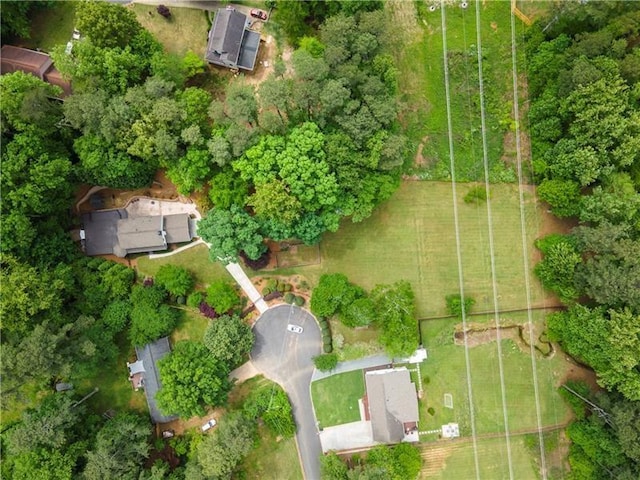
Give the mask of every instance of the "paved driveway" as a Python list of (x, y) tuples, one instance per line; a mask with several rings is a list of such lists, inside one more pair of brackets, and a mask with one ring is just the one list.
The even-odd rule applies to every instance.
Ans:
[[(291, 305), (281, 305), (271, 308), (263, 313), (254, 326), (255, 342), (251, 354), (252, 364), (268, 378), (280, 384), (286, 391), (290, 398), (297, 427), (296, 438), (298, 445), (305, 478), (309, 480), (320, 480), (319, 456), (322, 452), (310, 395), (310, 382), (314, 367), (312, 357), (321, 353), (321, 335), (319, 327), (311, 314), (301, 308)], [(289, 323), (301, 326), (305, 330), (300, 334), (290, 333), (285, 329)]]

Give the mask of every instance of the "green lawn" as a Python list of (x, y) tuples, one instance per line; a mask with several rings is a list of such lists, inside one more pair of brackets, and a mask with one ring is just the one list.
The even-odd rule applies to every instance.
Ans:
[(137, 269), (140, 274), (144, 276), (154, 276), (162, 265), (169, 264), (177, 265), (188, 269), (193, 275), (198, 285), (205, 286), (218, 279), (229, 280), (232, 278), (222, 264), (218, 262), (214, 263), (209, 260), (208, 249), (205, 245), (199, 245), (172, 256), (156, 259), (150, 259), (147, 255), (137, 259)]
[(200, 314), (196, 309), (186, 308), (181, 311), (181, 315), (177, 325), (171, 335), (171, 343), (174, 344), (179, 341), (184, 340), (189, 340), (202, 343), (204, 334), (209, 324), (209, 319)]
[[(442, 30), (440, 9), (430, 13), (425, 7), (421, 9), (417, 24), (406, 25), (417, 30), (417, 34), (409, 36), (403, 47), (394, 49), (399, 72), (399, 87), (402, 102), (401, 121), (413, 145), (423, 144), (422, 154), (430, 166), (422, 174), (425, 178), (444, 179), (450, 176), (444, 79)], [(470, 1), (466, 10), (456, 5), (447, 9), (447, 48), (449, 61), (452, 117), (456, 160), (456, 175), (459, 180), (479, 180), (483, 178), (482, 149), (476, 43), (475, 2)], [(513, 126), (511, 111), (512, 100), (510, 20), (510, 2), (483, 2), (481, 9), (481, 25), (487, 130), (488, 158), (494, 179), (499, 178), (504, 136)], [(517, 38), (521, 40), (523, 25), (519, 21)]]
[(360, 416), (358, 400), (364, 396), (364, 379), (362, 370), (355, 371), (339, 374), (311, 383), (311, 392), (317, 419), (321, 427), (328, 427), (361, 420)]
[[(421, 478), (448, 480), (466, 480), (470, 478), (475, 478), (475, 465), (473, 445), (471, 442), (463, 443), (439, 443), (426, 446), (422, 449), (424, 461)], [(504, 441), (500, 439), (478, 439), (479, 474), (480, 478), (498, 480), (510, 478), (508, 467), (504, 451)], [(513, 478), (520, 480), (537, 480), (539, 476), (537, 469), (525, 444), (525, 439), (522, 436), (511, 438), (511, 451), (513, 471)]]
[(256, 447), (244, 460), (242, 466), (242, 478), (260, 480), (299, 480), (303, 478), (300, 462), (298, 456), (296, 443), (294, 438), (284, 439), (278, 438), (265, 427), (260, 425), (259, 430), (259, 439)]
[(132, 8), (142, 26), (153, 34), (162, 44), (168, 52), (183, 55), (190, 49), (199, 56), (203, 58), (207, 44), (209, 27), (203, 10), (171, 6), (171, 19), (166, 19), (157, 13), (155, 5), (133, 4)]
[[(391, 199), (379, 206), (370, 218), (357, 224), (345, 220), (338, 232), (325, 234), (320, 244), (321, 264), (268, 271), (272, 275), (301, 274), (314, 286), (321, 274), (339, 272), (346, 274), (351, 281), (367, 289), (372, 289), (376, 285), (405, 279), (411, 283), (416, 297), (416, 312), (419, 318), (446, 314), (445, 295), (459, 292), (451, 184), (444, 182), (404, 182)], [(496, 277), (500, 310), (522, 308), (526, 303), (523, 268), (523, 258), (517, 185), (508, 184), (491, 185)], [(463, 197), (474, 184), (460, 184), (458, 188), (458, 206), (465, 293), (475, 299), (475, 311), (493, 311), (493, 296), (486, 205), (464, 204)], [(205, 285), (218, 278), (230, 278), (222, 265), (210, 263), (206, 246), (199, 246), (176, 255), (156, 260), (138, 259), (138, 268), (142, 274), (153, 275), (162, 264), (171, 263), (185, 267), (193, 272), (199, 284)], [(534, 264), (533, 241), (538, 236), (541, 220), (533, 196), (526, 194), (525, 216), (528, 247), (526, 257), (531, 271)], [(531, 274), (531, 298), (534, 305), (541, 305), (547, 297), (537, 279)]]
[[(424, 386), (424, 396), (421, 402), (421, 430), (430, 430), (438, 428), (444, 423), (459, 422), (463, 435), (471, 435), (466, 365), (463, 345), (454, 345), (453, 332), (458, 320), (433, 320), (422, 323), (423, 341), (429, 353), (429, 357), (422, 365), (421, 370)], [(469, 348), (471, 384), (477, 434), (503, 432), (504, 428), (497, 346), (495, 340), (487, 343)], [(514, 432), (537, 428), (531, 356), (524, 352), (511, 340), (502, 340), (502, 361), (504, 370), (507, 413), (510, 431)], [(571, 412), (558, 393), (557, 388), (560, 381), (568, 372), (571, 367), (562, 354), (557, 353), (549, 358), (536, 354), (536, 366), (542, 421), (545, 426), (561, 424), (569, 418)], [(446, 392), (453, 395), (454, 409), (444, 408), (443, 398)], [(429, 406), (435, 409), (434, 417), (427, 413)]]
[(46, 52), (50, 52), (53, 47), (57, 45), (64, 44), (71, 40), (75, 19), (75, 10), (76, 2), (70, 1), (57, 1), (49, 8), (38, 9), (31, 22), (31, 38), (23, 41), (24, 46), (32, 49), (39, 48)]

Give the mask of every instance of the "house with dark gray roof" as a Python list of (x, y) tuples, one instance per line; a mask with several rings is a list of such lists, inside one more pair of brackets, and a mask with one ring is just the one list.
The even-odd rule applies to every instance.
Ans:
[(159, 409), (157, 405), (155, 396), (161, 388), (161, 382), (157, 365), (158, 361), (167, 355), (171, 352), (169, 341), (166, 336), (154, 342), (148, 344), (143, 347), (136, 346), (137, 361), (133, 363), (127, 363), (129, 370), (129, 377), (132, 382), (135, 389), (142, 387), (144, 389), (151, 418), (154, 423), (166, 423), (179, 418), (175, 415), (164, 415)]
[(234, 69), (253, 70), (259, 49), (260, 33), (249, 29), (250, 22), (246, 15), (234, 9), (220, 9), (216, 12), (215, 19), (209, 34), (207, 49), (205, 56), (205, 60), (210, 63)]
[(82, 216), (84, 235), (84, 249), (86, 254), (91, 256), (113, 254), (119, 257), (124, 257), (129, 254), (153, 252), (166, 250), (169, 244), (188, 242), (195, 236), (191, 222), (188, 214), (159, 215), (150, 216), (129, 217), (127, 211), (123, 209), (116, 209), (87, 213)]
[(373, 440), (382, 443), (398, 443), (402, 441), (417, 441), (417, 428), (419, 419), (417, 394), (415, 384), (411, 382), (410, 373), (405, 367), (400, 368), (384, 369), (366, 371), (365, 375), (366, 395), (365, 403), (368, 407), (368, 412), (372, 428)]

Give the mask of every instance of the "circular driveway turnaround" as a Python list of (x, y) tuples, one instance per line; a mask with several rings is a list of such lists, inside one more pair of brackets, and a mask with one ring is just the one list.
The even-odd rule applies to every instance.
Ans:
[[(296, 436), (305, 478), (309, 480), (320, 480), (319, 457), (322, 452), (310, 395), (310, 383), (314, 368), (312, 357), (321, 354), (321, 335), (320, 330), (314, 318), (309, 312), (293, 305), (279, 305), (268, 310), (260, 316), (253, 328), (255, 340), (251, 355), (253, 366), (268, 378), (280, 384), (286, 391), (290, 399), (297, 428)], [(299, 334), (287, 331), (288, 324), (301, 326), (304, 331)]]

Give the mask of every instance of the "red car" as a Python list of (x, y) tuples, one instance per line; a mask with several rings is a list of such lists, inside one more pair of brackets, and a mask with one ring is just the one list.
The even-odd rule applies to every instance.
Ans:
[(257, 18), (263, 20), (267, 20), (267, 13), (259, 9), (253, 9), (250, 11), (250, 15), (255, 18)]

